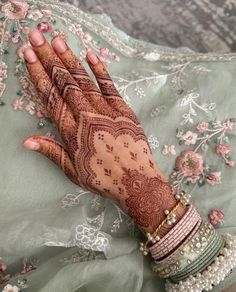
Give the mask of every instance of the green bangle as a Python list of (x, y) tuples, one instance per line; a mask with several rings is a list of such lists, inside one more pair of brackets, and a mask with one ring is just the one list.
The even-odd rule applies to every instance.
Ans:
[(217, 233), (216, 232), (214, 237), (208, 246), (204, 251), (196, 260), (191, 263), (183, 270), (181, 272), (170, 278), (174, 283), (181, 281), (182, 281), (191, 275), (193, 275), (193, 276), (202, 271), (209, 265), (211, 264), (218, 255), (221, 250), (224, 246), (224, 241), (222, 237)]
[(190, 264), (183, 270), (179, 273), (172, 277), (171, 276), (171, 280), (174, 282), (178, 282), (183, 280), (189, 276), (192, 275), (196, 274), (204, 269), (204, 267), (209, 265), (209, 261), (210, 262), (214, 261), (214, 259), (218, 254), (221, 248), (224, 243), (220, 236), (218, 235), (214, 237), (214, 238), (208, 246), (208, 247), (201, 256), (198, 257), (195, 261)]

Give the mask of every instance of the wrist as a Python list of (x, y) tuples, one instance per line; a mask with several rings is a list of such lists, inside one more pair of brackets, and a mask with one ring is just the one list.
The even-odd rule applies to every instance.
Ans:
[[(124, 174), (122, 178), (122, 184), (125, 190), (125, 194), (121, 201), (122, 206), (125, 211), (133, 218), (135, 222), (142, 231), (146, 233), (153, 233), (161, 223), (166, 217), (165, 210), (172, 210), (178, 204), (178, 200), (176, 199), (171, 185), (168, 181), (164, 180), (161, 176), (156, 174), (152, 177), (148, 176), (145, 174), (141, 173), (136, 170), (126, 169)], [(181, 206), (178, 211), (177, 216), (178, 216), (177, 221), (182, 217), (186, 210), (184, 206)], [(166, 224), (165, 225), (162, 232), (168, 232), (171, 227)]]

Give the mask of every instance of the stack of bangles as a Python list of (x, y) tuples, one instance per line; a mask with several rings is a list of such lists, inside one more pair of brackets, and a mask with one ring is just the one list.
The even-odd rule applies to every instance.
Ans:
[[(189, 204), (189, 195), (182, 191), (181, 194), (176, 196), (178, 203), (171, 211), (165, 210), (166, 217), (153, 234), (148, 233), (146, 243), (140, 243), (140, 250), (146, 255), (150, 252), (154, 260), (153, 270), (162, 278), (167, 278), (166, 290), (170, 292), (189, 291), (197, 292), (210, 290), (224, 280), (226, 276), (230, 274), (232, 270), (236, 265), (236, 237), (228, 234), (220, 235), (209, 222), (204, 222), (195, 208)], [(176, 218), (176, 212), (179, 207), (184, 205), (186, 206), (186, 211), (182, 218), (178, 220)], [(161, 238), (161, 229), (166, 225), (173, 225), (169, 232)]]

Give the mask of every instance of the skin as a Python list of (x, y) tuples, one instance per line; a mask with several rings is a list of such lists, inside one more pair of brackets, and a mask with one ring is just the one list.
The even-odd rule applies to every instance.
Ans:
[[(103, 196), (110, 197), (119, 201), (123, 210), (131, 216), (142, 231), (152, 233), (165, 218), (164, 211), (173, 209), (178, 203), (173, 193), (171, 186), (154, 161), (146, 136), (140, 123), (134, 112), (124, 101), (116, 89), (103, 63), (91, 51), (87, 55), (87, 61), (97, 81), (97, 85), (93, 82), (79, 60), (64, 41), (58, 37), (54, 39), (50, 45), (39, 31), (34, 30), (29, 33), (29, 37), (32, 47), (25, 50), (24, 54), (28, 70), (34, 85), (39, 92), (51, 118), (58, 127), (64, 145), (50, 138), (41, 136), (32, 136), (27, 138), (22, 145), (27, 148), (39, 152), (54, 162), (61, 168), (71, 181), (83, 188)], [(182, 205), (177, 211), (177, 221), (181, 218), (187, 209)], [(166, 224), (162, 227), (161, 236), (168, 232), (171, 227)]]

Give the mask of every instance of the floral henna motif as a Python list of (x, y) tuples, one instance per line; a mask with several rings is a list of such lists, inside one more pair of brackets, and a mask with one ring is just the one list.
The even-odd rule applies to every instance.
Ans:
[(165, 216), (163, 210), (168, 209), (172, 209), (176, 204), (176, 200), (173, 194), (171, 185), (167, 182), (163, 181), (161, 177), (157, 175), (156, 177), (150, 178), (144, 174), (137, 171), (138, 170), (125, 169), (125, 172), (122, 178), (122, 183), (125, 187), (126, 193), (127, 198), (125, 199), (125, 203), (128, 210), (128, 214), (133, 218), (135, 218), (135, 222), (142, 228), (156, 225), (157, 226), (164, 220)]
[[(142, 127), (135, 114), (124, 101), (117, 91), (109, 75), (101, 61), (98, 58), (96, 64), (90, 61), (89, 55), (87, 56), (89, 64), (97, 80), (99, 88), (89, 77), (87, 73), (79, 61), (67, 46), (64, 53), (57, 52), (56, 47), (57, 38), (52, 41), (53, 50), (43, 36), (43, 43), (38, 46), (34, 45), (31, 36), (36, 33), (38, 38), (39, 31), (31, 32), (30, 40), (34, 51), (28, 48), (25, 52), (28, 68), (33, 84), (42, 96), (42, 100), (51, 117), (58, 126), (64, 146), (49, 137), (30, 137), (25, 142), (25, 146), (34, 144), (32, 149), (42, 153), (59, 166), (72, 181), (84, 188), (99, 194), (117, 199), (142, 230), (154, 230), (164, 218), (164, 210), (173, 208), (176, 204), (176, 200), (172, 192), (172, 188), (158, 169), (153, 159), (150, 147)], [(34, 60), (30, 62), (26, 55), (36, 54)], [(35, 149), (35, 141), (38, 143)]]

